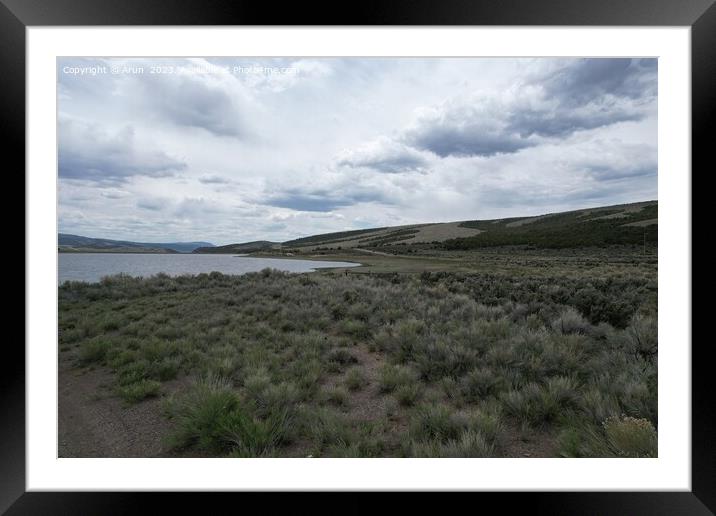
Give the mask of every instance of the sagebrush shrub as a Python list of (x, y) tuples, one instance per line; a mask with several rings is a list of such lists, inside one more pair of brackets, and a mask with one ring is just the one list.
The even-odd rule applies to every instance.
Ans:
[(368, 381), (362, 368), (358, 367), (352, 367), (346, 372), (346, 376), (344, 381), (347, 388), (351, 391), (357, 391), (361, 389), (367, 385)]
[(494, 369), (486, 367), (478, 367), (468, 372), (460, 381), (460, 391), (463, 397), (469, 402), (476, 402), (489, 395), (493, 395), (499, 392), (503, 386), (505, 380), (497, 375)]
[(166, 358), (152, 364), (152, 376), (155, 376), (158, 380), (163, 382), (165, 381), (172, 380), (177, 377), (181, 364), (181, 359), (178, 357), (164, 357)]
[(654, 360), (658, 350), (658, 322), (656, 318), (651, 316), (645, 316), (641, 314), (635, 314), (632, 318), (629, 325), (626, 330), (626, 335), (628, 336), (631, 352), (645, 360)]
[(417, 368), (423, 378), (429, 381), (437, 380), (443, 377), (452, 375), (457, 376), (462, 375), (476, 364), (477, 360), (477, 355), (475, 351), (458, 344), (438, 340), (438, 341), (428, 343), (415, 352), (415, 359)]
[(170, 437), (171, 446), (177, 448), (183, 448), (195, 445), (200, 449), (211, 452), (225, 451), (228, 447), (225, 431), (222, 425), (227, 414), (237, 408), (239, 401), (229, 381), (225, 378), (210, 376), (198, 380), (183, 397), (176, 400), (168, 409), (175, 422), (174, 430)]
[(480, 433), (470, 430), (466, 430), (460, 434), (457, 438), (445, 441), (433, 440), (426, 442), (413, 441), (411, 444), (409, 455), (413, 457), (438, 458), (483, 458), (495, 456), (495, 447), (487, 441)]
[(266, 368), (260, 368), (255, 370), (244, 378), (243, 386), (249, 399), (259, 399), (271, 384), (271, 377)]
[(388, 393), (395, 391), (399, 387), (405, 385), (411, 385), (417, 381), (417, 376), (413, 369), (407, 366), (386, 364), (380, 371), (379, 384), (379, 388), (381, 392)]
[(327, 407), (320, 407), (313, 409), (305, 409), (300, 415), (300, 422), (304, 433), (310, 436), (313, 441), (321, 448), (328, 446), (337, 444), (342, 445), (349, 445), (355, 441), (355, 436), (354, 432), (346, 418), (334, 409), (333, 411)]
[(501, 443), (505, 427), (500, 415), (494, 411), (490, 412), (478, 409), (474, 411), (468, 412), (466, 425), (471, 430), (476, 432), (485, 437), (488, 443), (495, 445)]
[(578, 311), (571, 307), (567, 307), (560, 312), (558, 317), (552, 321), (552, 326), (553, 330), (565, 334), (577, 333), (580, 334), (586, 334), (590, 331), (591, 326)]
[(617, 398), (613, 395), (602, 392), (596, 388), (592, 388), (584, 392), (581, 402), (584, 410), (592, 423), (600, 423), (609, 418), (620, 414), (620, 406)]
[(427, 440), (436, 439), (440, 441), (457, 438), (464, 426), (464, 422), (454, 416), (451, 410), (447, 407), (440, 405), (423, 405), (416, 409), (411, 419), (410, 430), (410, 434), (415, 438), (421, 440)]
[(161, 385), (158, 381), (143, 379), (137, 382), (121, 386), (118, 389), (119, 396), (128, 403), (136, 403), (150, 397), (158, 396)]
[(340, 366), (344, 366), (358, 363), (358, 359), (348, 350), (344, 348), (336, 348), (331, 350), (328, 354), (328, 361)]
[(399, 404), (405, 407), (414, 405), (419, 398), (422, 390), (419, 384), (417, 382), (408, 384), (400, 385), (395, 391), (395, 397)]
[(511, 390), (505, 393), (501, 397), (508, 413), (531, 425), (540, 426), (552, 422), (568, 408), (572, 405), (577, 395), (571, 388), (575, 386), (569, 379), (559, 378), (555, 379), (549, 379), (544, 386), (534, 382), (529, 383), (519, 390)]
[(658, 452), (657, 447), (657, 434), (655, 429), (651, 422), (642, 418), (636, 418), (625, 416), (619, 417), (615, 416), (609, 418), (603, 422), (604, 431), (610, 444), (616, 449), (619, 455), (627, 457), (656, 457)]
[[(429, 447), (442, 456), (459, 455), (457, 448), (466, 432), (478, 434), (501, 454), (500, 435), (517, 432), (534, 433), (523, 422), (564, 439), (560, 453), (578, 456), (618, 456), (615, 446), (609, 443), (601, 422), (620, 413), (657, 423), (657, 328), (655, 280), (635, 268), (636, 277), (561, 276), (550, 260), (538, 260), (543, 277), (490, 274), (427, 273), (421, 278), (411, 274), (295, 275), (267, 271), (239, 276), (214, 273), (195, 276), (109, 279), (99, 284), (70, 283), (59, 287), (60, 349), (86, 364), (110, 367), (117, 395), (123, 387), (130, 397), (153, 390), (154, 383), (180, 379), (167, 390), (184, 385), (181, 376), (201, 374), (223, 378), (233, 407), (212, 411), (210, 397), (219, 398), (225, 394), (198, 395), (194, 385), (176, 399), (185, 407), (173, 416), (185, 430), (187, 445), (206, 453), (239, 456), (281, 456), (281, 445), (267, 438), (269, 421), (285, 413), (293, 416), (290, 431), (283, 429), (280, 443), (299, 435), (297, 448), (289, 451), (346, 456), (411, 453), (409, 443)], [(364, 435), (358, 430), (364, 405), (350, 403), (356, 391), (361, 399), (374, 397), (380, 413), (375, 422), (390, 424)], [(497, 254), (490, 261), (529, 262), (532, 257)], [(377, 360), (378, 364), (376, 393), (365, 385)], [(391, 433), (408, 419), (410, 430), (402, 441)], [(330, 403), (324, 390), (328, 384), (339, 388)], [(600, 261), (592, 256), (577, 267), (586, 270)], [(446, 411), (421, 416), (417, 415), (439, 405)], [(363, 363), (365, 351), (375, 353)]]
[(332, 386), (325, 389), (326, 400), (338, 406), (343, 407), (347, 405), (349, 396), (347, 390), (340, 386)]
[(79, 364), (86, 365), (94, 363), (101, 363), (103, 362), (110, 347), (110, 343), (107, 339), (99, 338), (93, 338), (93, 339), (85, 341), (80, 344), (79, 355)]

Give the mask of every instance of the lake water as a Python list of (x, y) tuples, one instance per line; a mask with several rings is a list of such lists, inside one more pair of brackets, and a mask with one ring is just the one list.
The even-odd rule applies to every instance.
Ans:
[(97, 282), (104, 276), (125, 273), (130, 275), (147, 277), (162, 272), (173, 276), (177, 275), (207, 273), (217, 271), (226, 274), (241, 274), (260, 271), (266, 267), (288, 272), (311, 272), (318, 268), (351, 267), (359, 265), (358, 263), (249, 257), (224, 254), (142, 254), (98, 253), (58, 253), (58, 284), (68, 280), (91, 282)]

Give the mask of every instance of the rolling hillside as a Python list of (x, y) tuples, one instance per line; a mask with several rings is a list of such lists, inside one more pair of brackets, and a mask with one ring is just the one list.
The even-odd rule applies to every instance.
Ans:
[(480, 230), (480, 234), (469, 237), (450, 239), (443, 243), (444, 248), (450, 250), (463, 250), (486, 247), (509, 246), (529, 246), (537, 248), (565, 248), (594, 247), (614, 245), (656, 244), (658, 235), (658, 204), (656, 200), (638, 203), (602, 207), (543, 215), (532, 217), (463, 222), (461, 226)]
[(266, 250), (278, 247), (280, 247), (280, 243), (265, 241), (255, 241), (237, 244), (230, 244), (222, 246), (202, 247), (197, 248), (192, 251), (193, 253), (212, 254), (242, 254)]
[(658, 232), (658, 201), (646, 201), (637, 203), (600, 207), (525, 217), (397, 226), (329, 233), (304, 237), (280, 243), (261, 241), (227, 245), (208, 249), (200, 248), (193, 251), (199, 253), (247, 253), (261, 251), (308, 252), (318, 250), (329, 250), (370, 249), (400, 246), (420, 246), (430, 245), (447, 250), (467, 250), (487, 247), (518, 246), (553, 249), (621, 245), (656, 245)]
[(58, 233), (58, 248), (60, 252), (123, 252), (156, 253), (188, 253), (199, 247), (213, 247), (213, 244), (206, 242), (181, 242), (155, 243), (137, 242), (85, 237), (77, 235)]

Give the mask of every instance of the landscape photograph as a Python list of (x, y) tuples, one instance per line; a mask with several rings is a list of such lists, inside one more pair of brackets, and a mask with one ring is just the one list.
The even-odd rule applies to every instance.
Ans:
[(658, 456), (658, 269), (657, 58), (249, 57), (128, 58), (68, 57), (57, 59), (57, 143), (58, 457), (229, 458), (652, 458)]

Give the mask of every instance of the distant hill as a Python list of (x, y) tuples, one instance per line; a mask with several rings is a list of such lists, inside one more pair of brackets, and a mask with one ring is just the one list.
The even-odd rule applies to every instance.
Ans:
[(83, 236), (60, 233), (58, 235), (58, 247), (61, 252), (137, 252), (160, 253), (192, 253), (196, 248), (203, 247), (208, 248), (213, 247), (213, 244), (206, 242), (183, 242), (155, 243), (124, 241), (108, 239), (84, 237)]
[(443, 242), (443, 248), (450, 250), (465, 250), (486, 247), (509, 246), (527, 246), (537, 248), (565, 248), (598, 247), (616, 245), (656, 244), (658, 239), (658, 201), (647, 201), (636, 203), (602, 207), (547, 214), (531, 217), (469, 221), (463, 222), (460, 226), (480, 230), (478, 234), (469, 237), (450, 239)]
[(232, 244), (221, 246), (201, 247), (197, 248), (192, 251), (193, 253), (212, 254), (210, 253), (223, 254), (242, 254), (265, 250), (272, 249), (280, 246), (280, 243), (267, 241), (255, 241), (243, 243)]
[(115, 252), (231, 254), (245, 254), (262, 251), (309, 252), (316, 250), (343, 250), (357, 248), (371, 249), (418, 244), (423, 246), (427, 244), (447, 250), (466, 250), (489, 247), (514, 246), (555, 249), (618, 245), (656, 245), (658, 237), (658, 200), (591, 208), (523, 217), (420, 224), (343, 231), (302, 237), (281, 243), (263, 240), (217, 246), (207, 242), (147, 243), (94, 238), (59, 233), (58, 238), (60, 252)]
[(302, 238), (285, 242), (281, 245), (283, 249), (298, 249), (308, 251), (322, 249), (344, 249), (370, 247), (379, 247), (405, 243), (420, 243), (442, 241), (450, 238), (476, 235), (480, 230), (460, 227), (460, 222), (423, 224), (386, 227), (372, 229), (331, 233)]
[(384, 227), (379, 228), (366, 229), (329, 233), (300, 238), (284, 242), (282, 245), (286, 247), (300, 247), (313, 245), (323, 243), (328, 243), (337, 242), (354, 239), (363, 236), (371, 234), (384, 230), (391, 229)]
[(641, 244), (645, 241), (652, 245), (657, 242), (658, 226), (658, 200), (608, 206), (523, 217), (400, 226), (315, 235), (285, 242), (280, 247), (285, 250), (295, 249), (306, 250), (392, 247), (415, 244), (434, 244), (446, 250), (465, 250), (483, 247), (524, 246), (539, 248), (559, 248)]
[(196, 249), (196, 253), (246, 253), (269, 250), (310, 252), (316, 250), (343, 250), (355, 248), (374, 248), (419, 244), (431, 244), (447, 250), (466, 250), (485, 247), (518, 246), (540, 248), (559, 248), (621, 245), (656, 244), (658, 232), (658, 200), (583, 209), (534, 216), (410, 225), (344, 231), (308, 236), (280, 243), (262, 241)]

